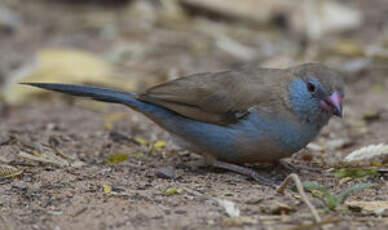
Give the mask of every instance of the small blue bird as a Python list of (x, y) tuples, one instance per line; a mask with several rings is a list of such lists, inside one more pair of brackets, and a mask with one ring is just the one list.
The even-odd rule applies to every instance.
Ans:
[(243, 163), (266, 162), (275, 162), (282, 158), (288, 157), (304, 147), (317, 136), (322, 127), (326, 125), (332, 115), (342, 117), (342, 102), (344, 95), (344, 82), (339, 73), (317, 63), (309, 63), (285, 69), (271, 69), (247, 66), (231, 70), (212, 73), (199, 73), (158, 85), (138, 94), (111, 89), (79, 85), (48, 83), (21, 83), (37, 87), (73, 95), (92, 98), (100, 101), (123, 104), (143, 114), (167, 131), (176, 139), (178, 144), (187, 149), (202, 155), (210, 165), (240, 173), (251, 177), (263, 183), (271, 183), (271, 180), (262, 176), (254, 170), (238, 165)]

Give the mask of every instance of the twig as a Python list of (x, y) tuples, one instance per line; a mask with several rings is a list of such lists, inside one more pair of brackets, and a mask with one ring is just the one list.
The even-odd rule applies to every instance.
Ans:
[(50, 147), (55, 153), (56, 154), (62, 158), (66, 160), (70, 160), (74, 161), (78, 159), (77, 158), (69, 156), (66, 155), (61, 152), (58, 148), (53, 145), (50, 145)]
[(208, 195), (203, 194), (199, 192), (186, 187), (183, 187), (184, 190), (193, 195), (207, 199), (209, 199), (210, 196)]
[(286, 230), (312, 230), (317, 228), (318, 227), (324, 227), (324, 225), (328, 224), (337, 223), (343, 220), (336, 218), (327, 218), (329, 219), (322, 220), (322, 221), (318, 223), (308, 224), (300, 225), (293, 227), (292, 227)]
[(368, 222), (375, 221), (388, 223), (388, 218), (374, 217), (355, 217), (351, 218), (346, 218), (345, 221), (353, 221), (364, 222)]
[(314, 206), (311, 203), (308, 199), (308, 198), (303, 188), (303, 186), (297, 174), (292, 173), (284, 180), (277, 190), (277, 192), (284, 194), (284, 192), (291, 179), (293, 180), (296, 186), (297, 190), (301, 197), (301, 198), (308, 207), (310, 210), (314, 218), (316, 223), (318, 223), (322, 221), (322, 220)]

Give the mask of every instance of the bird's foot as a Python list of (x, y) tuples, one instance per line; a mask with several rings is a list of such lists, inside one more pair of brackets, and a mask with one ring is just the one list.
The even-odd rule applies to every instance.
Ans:
[(238, 173), (249, 177), (262, 184), (272, 186), (272, 187), (277, 185), (278, 183), (276, 180), (262, 176), (259, 173), (252, 169), (241, 166), (234, 164), (221, 161), (214, 160), (212, 163), (212, 166), (215, 167), (224, 169)]

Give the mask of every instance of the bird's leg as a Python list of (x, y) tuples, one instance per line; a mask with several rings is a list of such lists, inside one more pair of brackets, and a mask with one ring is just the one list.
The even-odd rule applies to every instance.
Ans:
[(212, 166), (215, 167), (224, 169), (238, 173), (249, 177), (263, 184), (272, 186), (277, 183), (276, 182), (275, 180), (268, 178), (262, 176), (254, 170), (252, 169), (241, 166), (234, 164), (216, 160), (213, 160), (211, 163)]

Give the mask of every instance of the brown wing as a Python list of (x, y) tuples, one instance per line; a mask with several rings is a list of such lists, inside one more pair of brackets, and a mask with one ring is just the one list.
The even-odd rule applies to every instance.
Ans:
[(248, 109), (271, 99), (272, 92), (267, 84), (275, 79), (267, 79), (281, 74), (280, 70), (257, 69), (244, 69), (212, 73), (203, 73), (191, 75), (150, 88), (138, 96), (139, 99), (145, 101), (167, 108), (192, 119), (223, 125), (227, 125), (236, 122), (242, 117), (249, 113)]

